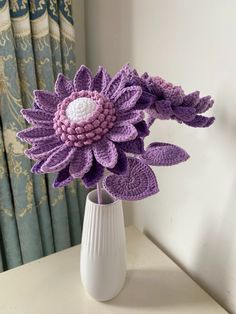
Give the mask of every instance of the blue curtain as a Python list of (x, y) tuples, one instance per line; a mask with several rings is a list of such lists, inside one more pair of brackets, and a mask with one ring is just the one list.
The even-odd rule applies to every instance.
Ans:
[(33, 175), (30, 171), (32, 164), (24, 155), (26, 145), (16, 139), (16, 133), (27, 126), (20, 114), (20, 109), (32, 106), (34, 89), (42, 89), (53, 90), (55, 79), (58, 73), (62, 72), (70, 78), (75, 74), (74, 32), (70, 0), (61, 1), (53, 0), (48, 1), (36, 0), (12, 0), (8, 1), (0, 0), (0, 270), (9, 269), (71, 246), (80, 243), (86, 190), (76, 182), (66, 188), (56, 189), (52, 188), (53, 175), (41, 176)]

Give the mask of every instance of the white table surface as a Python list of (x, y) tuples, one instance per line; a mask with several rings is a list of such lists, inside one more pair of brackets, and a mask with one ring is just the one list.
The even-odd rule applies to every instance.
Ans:
[(105, 314), (109, 313), (136, 314), (160, 313), (165, 314), (222, 314), (227, 312), (221, 307), (169, 258), (139, 231), (133, 227), (126, 228), (127, 239), (128, 267), (126, 283), (121, 293), (114, 299), (108, 302), (97, 302), (88, 296), (81, 285), (79, 269), (80, 246), (74, 247), (0, 274), (0, 314)]

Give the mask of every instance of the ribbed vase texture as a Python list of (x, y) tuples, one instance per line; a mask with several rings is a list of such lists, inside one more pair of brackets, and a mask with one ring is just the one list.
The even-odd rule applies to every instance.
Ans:
[(81, 247), (81, 254), (80, 269), (82, 282), (89, 295), (97, 300), (102, 301), (110, 300), (118, 294), (124, 285), (126, 273), (126, 250), (125, 233), (123, 212), (122, 203), (120, 200), (114, 201), (103, 189), (102, 193), (103, 205), (97, 204), (97, 192), (93, 191), (88, 194), (86, 203), (84, 220)]

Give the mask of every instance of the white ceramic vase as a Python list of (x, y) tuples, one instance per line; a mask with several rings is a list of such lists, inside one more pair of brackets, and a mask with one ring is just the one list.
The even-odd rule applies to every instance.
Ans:
[(82, 283), (90, 296), (100, 301), (106, 301), (115, 297), (120, 291), (124, 285), (126, 274), (126, 249), (125, 232), (122, 202), (119, 200), (114, 201), (110, 195), (104, 190), (102, 190), (102, 196), (103, 204), (97, 204), (97, 191), (95, 190), (87, 195), (81, 245), (80, 270)]

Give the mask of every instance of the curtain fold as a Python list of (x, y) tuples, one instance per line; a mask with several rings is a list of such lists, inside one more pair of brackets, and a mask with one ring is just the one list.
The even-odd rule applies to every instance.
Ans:
[(80, 243), (86, 190), (76, 182), (65, 188), (57, 189), (52, 188), (53, 174), (43, 176), (33, 175), (30, 171), (32, 163), (23, 155), (27, 145), (20, 142), (16, 137), (16, 133), (27, 126), (20, 114), (20, 109), (32, 107), (33, 90), (38, 89), (53, 90), (56, 77), (58, 73), (63, 72), (70, 78), (75, 74), (74, 32), (70, 1), (58, 1), (54, 0), (46, 1), (39, 0), (27, 1), (23, 0), (19, 1), (14, 0), (6, 1), (0, 0), (0, 122), (0, 229), (2, 237), (2, 246), (1, 253), (8, 269)]

